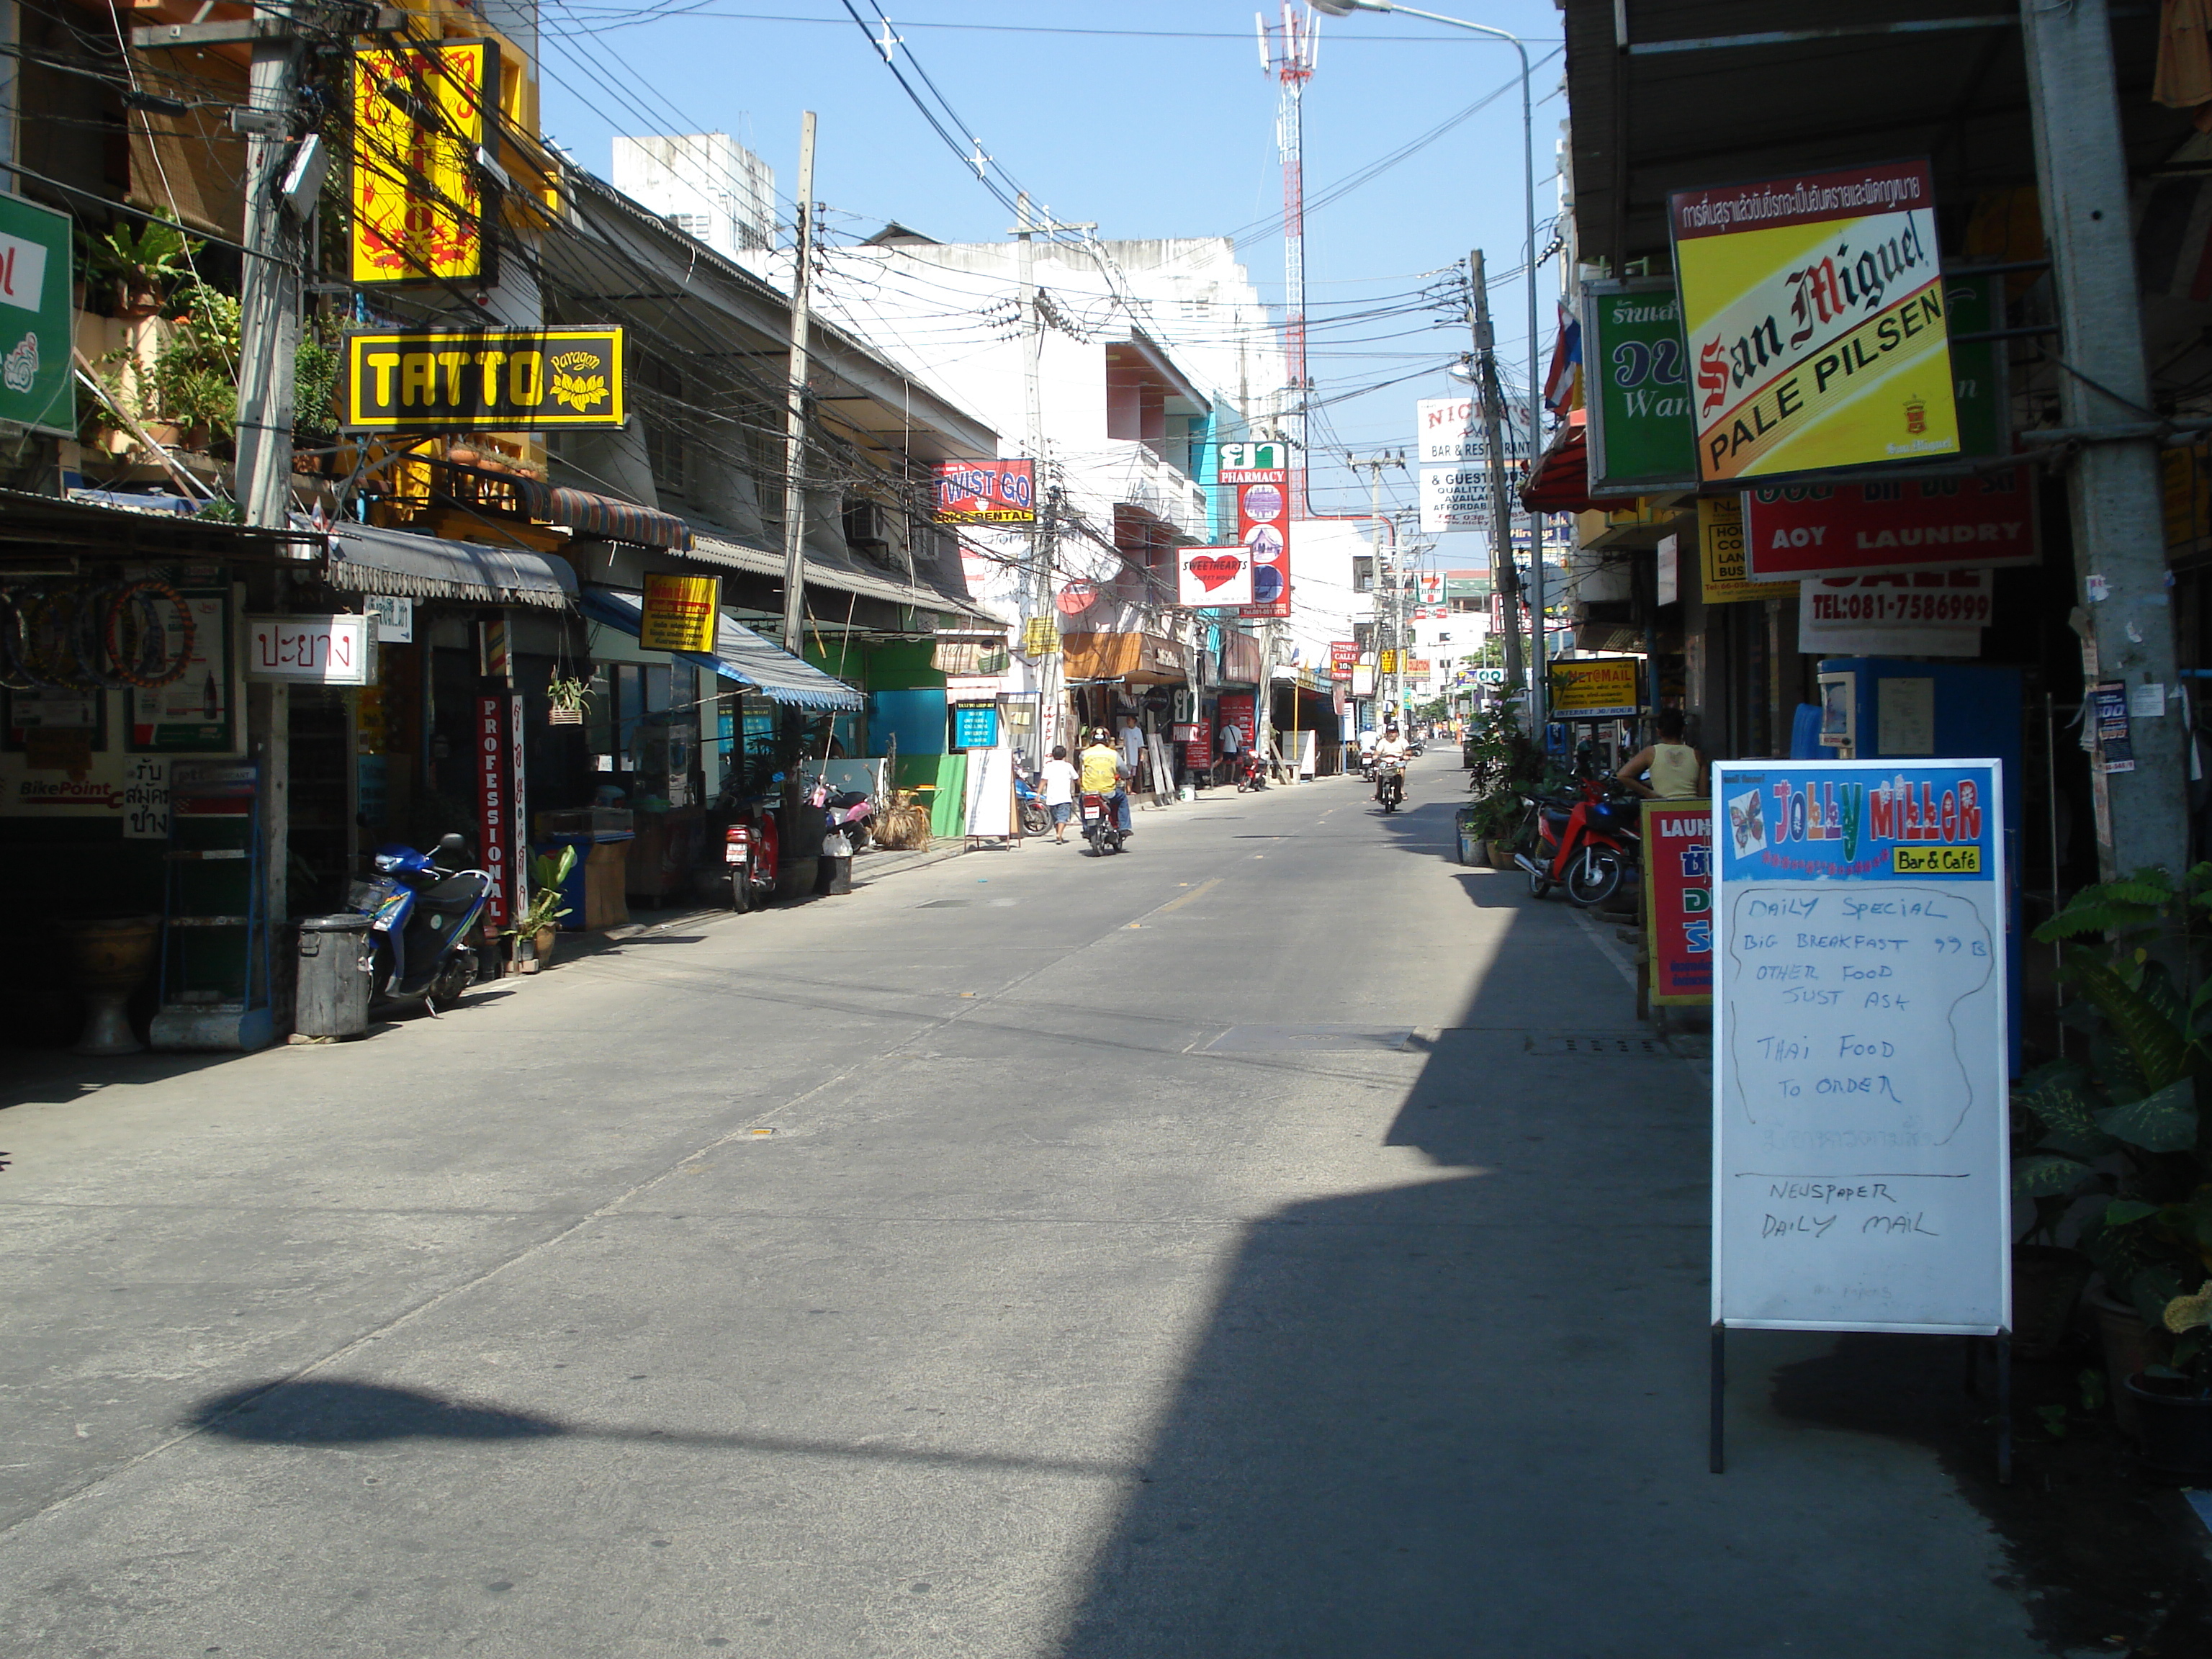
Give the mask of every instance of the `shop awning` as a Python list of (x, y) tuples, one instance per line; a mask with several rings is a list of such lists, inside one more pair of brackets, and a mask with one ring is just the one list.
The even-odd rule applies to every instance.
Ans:
[[(1002, 623), (970, 602), (918, 582), (909, 583), (887, 574), (834, 568), (811, 556), (805, 560), (803, 585), (974, 619), (1001, 628)], [(688, 552), (696, 560), (781, 580), (785, 569), (783, 556), (703, 532), (696, 537)]]
[(1532, 477), (1522, 483), (1518, 492), (1524, 507), (1547, 512), (1583, 512), (1595, 510), (1599, 504), (1589, 497), (1587, 443), (1586, 411), (1578, 410), (1571, 412), (1570, 424), (1557, 435), (1540, 457)]
[[(746, 687), (781, 705), (818, 711), (854, 712), (865, 705), (862, 694), (778, 647), (725, 614), (719, 618), (715, 653), (672, 653), (676, 659)], [(585, 617), (635, 638), (641, 635), (641, 600), (638, 595), (592, 586), (582, 591), (579, 602)]]
[(1061, 635), (1064, 677), (1069, 682), (1123, 679), (1134, 684), (1176, 684), (1186, 679), (1179, 645), (1172, 639), (1146, 633), (1122, 632), (1115, 633), (1073, 633)]
[(566, 608), (576, 591), (574, 575), (563, 562), (525, 550), (450, 541), (370, 526), (348, 525), (329, 533), (326, 562), (330, 585), (347, 591), (423, 599), (441, 599)]
[(673, 515), (610, 497), (511, 475), (501, 475), (496, 481), (514, 487), (525, 510), (538, 521), (567, 526), (578, 535), (650, 547), (684, 550), (692, 546), (693, 534), (687, 522)]

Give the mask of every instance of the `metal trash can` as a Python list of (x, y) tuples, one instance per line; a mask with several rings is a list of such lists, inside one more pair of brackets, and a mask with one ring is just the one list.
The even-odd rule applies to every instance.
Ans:
[(294, 1024), (296, 1036), (319, 1040), (362, 1036), (367, 1033), (373, 983), (371, 971), (362, 964), (371, 920), (368, 915), (349, 913), (302, 918), (298, 923), (297, 969)]

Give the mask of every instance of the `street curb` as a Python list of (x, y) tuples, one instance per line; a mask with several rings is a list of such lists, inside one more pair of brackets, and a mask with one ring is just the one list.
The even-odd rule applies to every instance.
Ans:
[(855, 873), (851, 884), (855, 890), (908, 871), (927, 867), (964, 855), (969, 848), (963, 844), (915, 856), (908, 860), (872, 874)]

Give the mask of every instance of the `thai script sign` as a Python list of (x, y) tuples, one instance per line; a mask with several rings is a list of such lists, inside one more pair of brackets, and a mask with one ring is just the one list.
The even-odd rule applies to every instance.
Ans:
[(346, 426), (351, 429), (422, 431), (622, 427), (627, 419), (622, 328), (356, 334), (349, 337)]
[(1716, 766), (1713, 1323), (1763, 1328), (1993, 1334), (2009, 1324), (2006, 961), (2000, 764), (1990, 759), (1905, 764), (1867, 762), (1719, 763)]
[(57, 434), (74, 435), (76, 423), (73, 371), (71, 222), (69, 216), (0, 191), (0, 419)]
[(1947, 304), (1938, 267), (1932, 180), (1927, 162), (1918, 161), (1672, 194), (1669, 212), (1690, 368), (1699, 478), (1712, 482), (1954, 454), (1960, 450), (1948, 346)]
[(1036, 521), (1034, 460), (1025, 459), (950, 460), (936, 463), (933, 522), (941, 523), (1029, 524)]
[(711, 654), (715, 651), (719, 617), (719, 578), (662, 574), (645, 575), (639, 632), (639, 645), (649, 650)]
[(369, 682), (368, 617), (364, 613), (319, 616), (247, 617), (245, 672), (249, 679), (332, 685), (365, 685)]
[(1649, 1001), (1664, 1006), (1710, 1004), (1712, 992), (1711, 821), (1710, 801), (1699, 799), (1646, 800), (1643, 806), (1644, 868)]
[(2021, 470), (1966, 477), (1860, 484), (1763, 486), (1743, 492), (1747, 573), (1753, 581), (1793, 580), (1805, 576), (2019, 565), (2034, 562), (2038, 556), (2033, 495)]
[(498, 47), (488, 40), (359, 50), (354, 54), (351, 279), (356, 284), (492, 280), (492, 252), (484, 228), (483, 173), (477, 157), (497, 106), (500, 67)]
[(1695, 439), (1680, 306), (1672, 282), (1662, 278), (1585, 285), (1583, 331), (1587, 397), (1589, 492), (1593, 496), (1630, 495), (1691, 487), (1697, 479)]

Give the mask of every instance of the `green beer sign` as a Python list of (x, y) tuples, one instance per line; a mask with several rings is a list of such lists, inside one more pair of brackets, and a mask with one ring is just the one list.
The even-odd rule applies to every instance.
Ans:
[(1697, 474), (1686, 355), (1679, 301), (1671, 279), (1595, 282), (1585, 285), (1583, 338), (1590, 494), (1627, 496), (1695, 487)]
[(9, 193), (0, 192), (0, 419), (50, 433), (73, 436), (76, 425), (73, 373), (71, 222), (68, 216)]

